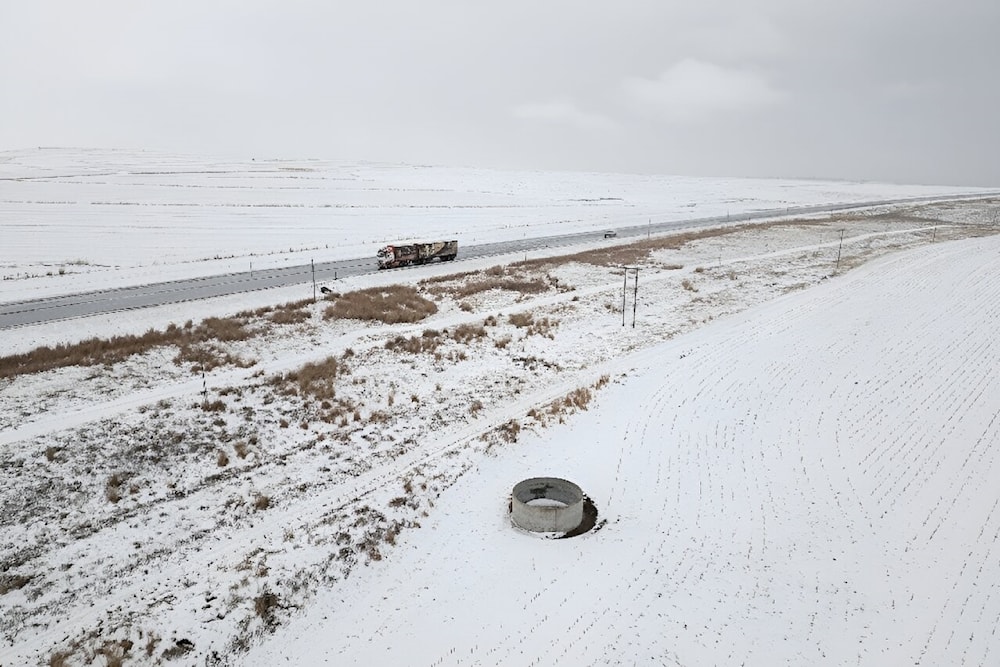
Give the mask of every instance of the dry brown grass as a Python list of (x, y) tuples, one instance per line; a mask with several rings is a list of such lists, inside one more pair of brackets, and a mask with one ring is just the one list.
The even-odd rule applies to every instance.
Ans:
[(106, 662), (106, 667), (122, 667), (134, 644), (131, 640), (125, 639), (125, 640), (105, 642), (96, 652), (99, 655), (103, 656)]
[(368, 422), (374, 424), (382, 424), (387, 423), (391, 419), (391, 415), (384, 411), (380, 410), (373, 410), (369, 415)]
[(517, 442), (521, 427), (520, 421), (515, 420), (511, 420), (499, 427), (498, 431), (502, 439), (506, 440), (508, 442)]
[(16, 574), (8, 574), (4, 573), (0, 575), (0, 595), (4, 595), (12, 591), (22, 588), (28, 584), (32, 578), (32, 576)]
[(121, 487), (125, 480), (125, 476), (121, 473), (116, 472), (111, 475), (106, 482), (105, 487), (105, 495), (108, 501), (114, 504), (120, 501), (122, 497), (121, 492)]
[(227, 406), (224, 400), (218, 399), (210, 402), (204, 401), (200, 404), (199, 404), (202, 410), (208, 412), (224, 412)]
[(57, 651), (50, 656), (48, 661), (49, 667), (67, 667), (69, 664), (69, 660), (73, 654), (71, 651)]
[(384, 345), (386, 350), (398, 352), (406, 352), (411, 354), (432, 353), (436, 351), (443, 341), (441, 334), (435, 330), (425, 330), (421, 336), (413, 336), (409, 337), (397, 336), (386, 341)]
[[(820, 220), (792, 220), (788, 221), (756, 223), (709, 229), (693, 230), (656, 238), (646, 239), (627, 244), (597, 248), (573, 254), (549, 258), (542, 258), (513, 263), (511, 267), (515, 269), (522, 268), (540, 270), (546, 270), (568, 262), (578, 262), (601, 266), (615, 266), (643, 264), (649, 261), (652, 253), (656, 251), (678, 249), (689, 243), (705, 239), (725, 236), (736, 233), (757, 231), (780, 227), (796, 227), (824, 225), (828, 222)], [(671, 264), (669, 268), (681, 268)]]
[(419, 293), (417, 289), (409, 286), (391, 285), (392, 286), (370, 288), (347, 293), (336, 299), (324, 311), (324, 319), (352, 319), (381, 322), (386, 324), (407, 323), (417, 322), (437, 312), (436, 304)]
[(247, 318), (238, 316), (229, 318), (208, 318), (195, 327), (190, 321), (182, 327), (172, 324), (163, 330), (149, 329), (145, 334), (116, 336), (109, 338), (91, 338), (72, 344), (58, 344), (54, 346), (42, 346), (29, 352), (0, 358), (0, 379), (77, 365), (86, 366), (118, 363), (132, 356), (145, 353), (156, 347), (174, 345), (181, 349), (175, 363), (190, 362), (212, 367), (226, 363), (240, 364), (239, 360), (212, 347), (212, 343), (245, 340), (260, 333), (249, 328)]
[[(420, 284), (430, 292), (437, 295), (447, 295), (460, 300), (491, 290), (503, 290), (526, 294), (538, 294), (558, 288), (558, 279), (547, 275), (538, 275), (512, 265), (497, 265), (479, 272), (467, 272), (423, 280)], [(472, 310), (472, 305), (463, 301), (459, 308), (467, 312)]]
[(433, 329), (427, 329), (419, 336), (396, 336), (386, 341), (384, 348), (389, 351), (404, 352), (411, 354), (437, 354), (438, 349), (450, 339), (459, 344), (466, 345), (486, 337), (487, 333), (484, 327), (480, 325), (466, 323), (457, 326), (449, 332), (448, 330), (440, 331)]
[(342, 361), (338, 361), (336, 357), (331, 356), (322, 361), (308, 363), (298, 369), (272, 378), (271, 385), (284, 385), (286, 389), (292, 388), (301, 396), (312, 396), (319, 400), (325, 400), (334, 399), (336, 392), (336, 381), (339, 375), (349, 374), (349, 369)]
[(270, 508), (271, 500), (270, 496), (263, 494), (258, 494), (255, 498), (253, 504), (255, 510), (262, 511)]
[(309, 320), (312, 316), (310, 311), (303, 309), (284, 309), (276, 311), (268, 318), (270, 322), (280, 325), (293, 324), (297, 324)]
[(586, 410), (592, 398), (592, 394), (589, 389), (582, 387), (576, 389), (563, 398), (563, 405), (568, 408), (574, 408), (580, 410)]
[(533, 313), (512, 313), (508, 318), (508, 323), (516, 327), (526, 329), (526, 336), (537, 335), (546, 336), (551, 338), (555, 335), (550, 331), (558, 325), (558, 320), (552, 319), (545, 317), (535, 320)]
[(208, 342), (183, 346), (174, 360), (175, 364), (181, 365), (186, 363), (191, 365), (191, 373), (197, 373), (208, 372), (218, 367), (228, 365), (243, 368), (253, 366), (255, 362), (251, 360), (245, 360), (227, 351), (219, 345)]
[(526, 333), (528, 335), (536, 335), (549, 337), (550, 339), (554, 339), (554, 334), (552, 331), (558, 324), (558, 320), (543, 317), (533, 322), (532, 325), (527, 328)]
[(531, 326), (534, 321), (532, 313), (511, 313), (508, 318), (508, 323), (519, 328), (523, 328)]
[(265, 586), (262, 592), (254, 600), (254, 610), (257, 616), (261, 618), (265, 625), (272, 626), (276, 623), (275, 615), (275, 611), (280, 605), (280, 601), (277, 595), (271, 591)]
[(487, 333), (483, 326), (470, 324), (461, 324), (451, 331), (450, 335), (452, 339), (461, 344), (467, 344), (476, 340), (486, 337)]

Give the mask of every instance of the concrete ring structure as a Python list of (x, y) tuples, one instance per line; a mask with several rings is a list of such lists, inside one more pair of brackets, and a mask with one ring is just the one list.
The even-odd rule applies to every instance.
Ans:
[(580, 487), (565, 479), (549, 477), (539, 477), (523, 480), (513, 487), (511, 503), (511, 517), (514, 524), (527, 531), (543, 533), (568, 533), (576, 529), (582, 524), (584, 516), (584, 495)]

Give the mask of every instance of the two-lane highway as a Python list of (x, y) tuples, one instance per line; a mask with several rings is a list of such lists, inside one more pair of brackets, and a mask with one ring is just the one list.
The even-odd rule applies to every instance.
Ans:
[[(367, 257), (280, 268), (226, 274), (136, 286), (80, 293), (62, 296), (0, 304), (0, 330), (54, 321), (211, 298), (273, 288), (307, 284), (314, 279), (319, 283), (378, 271), (374, 258)], [(848, 204), (822, 205), (745, 212), (732, 216), (718, 216), (622, 227), (608, 226), (617, 233), (617, 238), (634, 238), (684, 229), (783, 216), (833, 212), (875, 206), (996, 197), (999, 193), (981, 193), (954, 197), (929, 197), (861, 202)], [(460, 244), (458, 261), (604, 241), (604, 234), (602, 230), (471, 245)]]

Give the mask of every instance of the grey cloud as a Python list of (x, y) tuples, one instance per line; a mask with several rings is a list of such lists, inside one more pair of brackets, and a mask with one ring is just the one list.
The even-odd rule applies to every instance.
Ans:
[(605, 170), (703, 175), (809, 176), (1000, 186), (1000, 133), (997, 128), (1000, 4), (994, 0), (802, 2), (798, 0), (627, 0), (613, 5), (562, 0), (471, 3), (457, 0), (338, 2), (251, 0), (81, 3), (69, 0), (2, 3), (0, 19), (0, 148), (63, 144), (141, 147), (196, 152), (361, 159), (526, 168)]
[(751, 112), (778, 104), (786, 97), (785, 93), (774, 88), (762, 74), (751, 70), (723, 67), (712, 63), (691, 59), (685, 59), (668, 68), (654, 80), (628, 76), (623, 83), (623, 89), (629, 101), (641, 111), (650, 113), (668, 122), (710, 122), (717, 114)]

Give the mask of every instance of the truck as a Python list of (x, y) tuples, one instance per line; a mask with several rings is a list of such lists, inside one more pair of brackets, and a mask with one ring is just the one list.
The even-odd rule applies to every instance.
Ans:
[(456, 258), (458, 250), (458, 241), (454, 240), (444, 241), (421, 242), (387, 245), (380, 249), (376, 255), (379, 269), (385, 269), (424, 264), (437, 259), (441, 261), (450, 261)]

